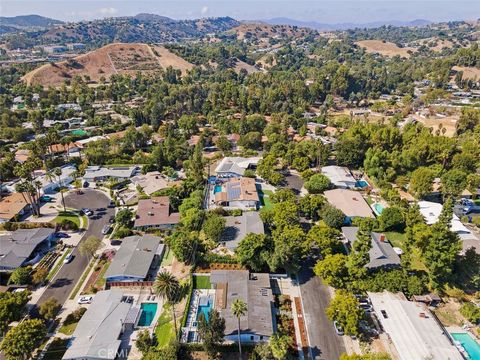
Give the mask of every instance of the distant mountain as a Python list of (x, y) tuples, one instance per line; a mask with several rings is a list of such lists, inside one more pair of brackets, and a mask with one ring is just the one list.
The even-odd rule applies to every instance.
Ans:
[(49, 28), (45, 31), (38, 31), (25, 34), (24, 44), (19, 44), (19, 38), (5, 34), (7, 44), (15, 44), (15, 48), (43, 44), (62, 44), (70, 42), (79, 42), (88, 44), (94, 47), (116, 42), (133, 43), (131, 42), (148, 43), (173, 42), (189, 38), (197, 38), (207, 34), (223, 32), (239, 25), (238, 21), (229, 17), (207, 18), (192, 20), (175, 20), (159, 15), (142, 13), (135, 16), (123, 17), (117, 17), (73, 23), (62, 24)]
[(365, 23), (335, 23), (333, 24), (321, 23), (313, 21), (304, 21), (287, 18), (272, 18), (274, 19), (261, 20), (262, 22), (267, 23), (273, 25), (289, 25), (301, 27), (306, 27), (311, 28), (317, 30), (331, 31), (336, 30), (343, 30), (359, 28), (373, 28), (380, 27), (385, 25), (400, 26), (418, 26), (416, 27), (430, 25), (432, 23), (428, 20), (418, 19), (411, 21), (399, 21), (395, 20), (387, 21), (381, 21)]
[(53, 19), (37, 15), (22, 15), (24, 16), (6, 17), (0, 17), (0, 26), (3, 28), (16, 28), (20, 29), (27, 28), (45, 28), (57, 25), (63, 24), (63, 22), (58, 20)]

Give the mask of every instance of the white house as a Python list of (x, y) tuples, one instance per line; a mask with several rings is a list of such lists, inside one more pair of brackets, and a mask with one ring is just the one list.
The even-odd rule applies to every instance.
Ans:
[(45, 174), (41, 175), (38, 179), (42, 184), (42, 188), (41, 191), (45, 194), (53, 193), (61, 187), (66, 187), (71, 184), (74, 180), (73, 174), (77, 169), (72, 165), (66, 165), (60, 168), (62, 172), (60, 176), (53, 179), (49, 179)]

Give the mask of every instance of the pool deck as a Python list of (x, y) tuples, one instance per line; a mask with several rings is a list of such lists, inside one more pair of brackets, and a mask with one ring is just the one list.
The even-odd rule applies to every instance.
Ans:
[(196, 335), (197, 331), (197, 318), (200, 298), (205, 296), (209, 297), (212, 302), (211, 308), (213, 309), (215, 305), (215, 289), (194, 289), (191, 298), (188, 310), (186, 325), (182, 329), (181, 342), (185, 343), (189, 341), (188, 336), (190, 332), (195, 333), (193, 341), (196, 341), (197, 337)]
[[(470, 327), (466, 326), (462, 327), (456, 326), (450, 326), (446, 328), (449, 336), (454, 343), (457, 341), (453, 338), (452, 334), (467, 334), (475, 341), (480, 345), (479, 339), (471, 330), (470, 332)], [(465, 353), (462, 354), (465, 355)]]

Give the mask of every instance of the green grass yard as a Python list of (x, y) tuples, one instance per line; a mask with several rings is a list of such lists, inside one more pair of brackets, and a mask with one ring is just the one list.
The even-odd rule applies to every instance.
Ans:
[(273, 206), (273, 205), (270, 199), (270, 195), (274, 194), (273, 193), (273, 191), (269, 190), (265, 190), (259, 189), (258, 193), (260, 198), (261, 206), (267, 210), (271, 209)]
[[(393, 247), (398, 247), (404, 250), (405, 233), (396, 232), (385, 232), (386, 236), (388, 240), (389, 240)], [(426, 267), (421, 260), (421, 255), (418, 249), (414, 249), (412, 252), (411, 266), (413, 270), (421, 270), (426, 271)]]
[[(53, 220), (54, 222), (59, 223), (63, 221), (64, 220), (69, 220), (76, 224), (80, 229), (81, 222), (80, 224), (80, 218), (78, 214), (70, 211), (65, 212), (61, 211), (63, 212), (59, 212), (58, 216)], [(84, 226), (86, 226), (86, 223), (84, 223)]]
[(172, 320), (170, 307), (165, 305), (163, 311), (158, 320), (157, 325), (155, 329), (155, 335), (157, 339), (158, 348), (162, 348), (168, 345), (171, 339), (175, 337), (174, 325)]
[(161, 267), (169, 266), (172, 265), (173, 260), (174, 256), (173, 251), (172, 251), (168, 248), (167, 248), (162, 260), (161, 265)]
[(211, 287), (210, 276), (193, 276), (193, 288), (196, 289), (211, 289)]

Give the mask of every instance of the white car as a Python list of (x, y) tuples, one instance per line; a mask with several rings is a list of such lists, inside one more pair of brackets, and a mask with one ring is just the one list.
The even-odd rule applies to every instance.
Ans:
[(93, 296), (83, 296), (78, 299), (78, 304), (91, 304), (92, 300), (93, 300)]
[(73, 260), (74, 257), (71, 253), (67, 255), (63, 261), (64, 264), (68, 264), (69, 263)]

